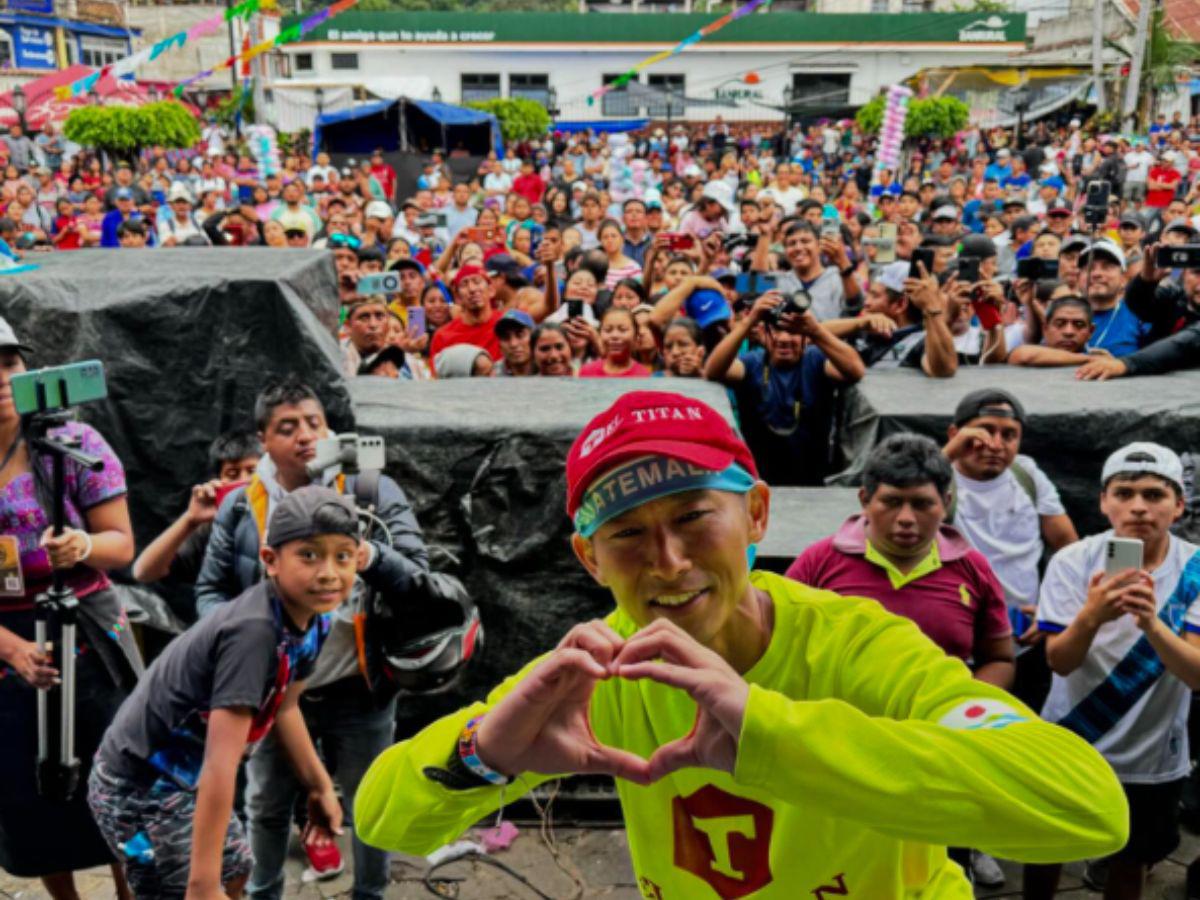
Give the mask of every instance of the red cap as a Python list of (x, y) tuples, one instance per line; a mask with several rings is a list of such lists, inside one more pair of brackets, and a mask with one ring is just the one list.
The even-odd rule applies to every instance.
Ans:
[(486, 273), (482, 267), (472, 264), (468, 264), (460, 268), (455, 275), (451, 286), (456, 289), (463, 280), (469, 277), (478, 276), (487, 277)]
[(603, 473), (620, 464), (647, 455), (667, 456), (713, 471), (723, 471), (735, 461), (755, 477), (759, 475), (747, 445), (719, 413), (702, 401), (674, 393), (654, 391), (636, 391), (624, 395), (609, 408), (592, 419), (573, 443), (568, 455), (566, 470), (568, 487), (567, 514), (573, 518), (589, 486)]

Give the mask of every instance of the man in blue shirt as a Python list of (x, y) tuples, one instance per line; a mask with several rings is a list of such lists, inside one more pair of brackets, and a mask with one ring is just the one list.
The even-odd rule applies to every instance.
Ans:
[(118, 227), (127, 220), (137, 220), (142, 218), (141, 214), (135, 209), (133, 192), (128, 188), (123, 187), (116, 191), (114, 197), (115, 209), (107, 213), (102, 221), (101, 238), (101, 246), (107, 248), (117, 248), (121, 246), (118, 234)]
[(993, 178), (1002, 185), (1013, 173), (1010, 151), (1006, 148), (1002, 148), (996, 152), (995, 161), (988, 166), (985, 171), (985, 178)]
[(1094, 332), (1088, 346), (1089, 350), (1100, 349), (1108, 351), (1113, 357), (1123, 357), (1136, 352), (1142, 345), (1150, 329), (1149, 324), (1138, 317), (1122, 299), (1125, 288), (1124, 271), (1126, 267), (1126, 258), (1119, 246), (1107, 239), (1102, 239), (1080, 254), (1079, 263), (1088, 301), (1093, 311)]

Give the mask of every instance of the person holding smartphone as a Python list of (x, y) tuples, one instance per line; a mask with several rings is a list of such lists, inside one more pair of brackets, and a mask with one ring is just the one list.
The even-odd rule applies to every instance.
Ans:
[[(1042, 717), (1078, 733), (1104, 755), (1120, 779), (1130, 804), (1131, 827), (1128, 845), (1107, 860), (1105, 875), (1096, 864), (1090, 867), (1091, 882), (1113, 900), (1135, 900), (1141, 896), (1146, 870), (1177, 848), (1180, 793), (1191, 766), (1187, 723), (1192, 691), (1200, 687), (1200, 548), (1169, 533), (1170, 526), (1183, 515), (1183, 467), (1175, 452), (1158, 444), (1135, 441), (1110, 455), (1102, 469), (1100, 505), (1112, 528), (1061, 549), (1051, 560), (1041, 585), (1036, 619), (1039, 630), (1046, 634), (1046, 658), (1054, 674)], [(1029, 900), (1051, 897), (1058, 883), (1058, 866), (1027, 869), (1024, 886)], [(1120, 561), (1130, 543), (1141, 546), (1140, 560)]]

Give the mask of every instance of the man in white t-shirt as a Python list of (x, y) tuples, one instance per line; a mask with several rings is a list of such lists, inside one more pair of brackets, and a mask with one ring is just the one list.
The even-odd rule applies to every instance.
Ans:
[(1024, 407), (1016, 397), (1002, 389), (982, 389), (967, 394), (958, 404), (943, 452), (954, 464), (955, 494), (950, 517), (955, 525), (988, 560), (1002, 585), (1018, 648), (1018, 673), (1012, 692), (1035, 709), (1045, 701), (1050, 679), (1040, 635), (1034, 621), (1039, 591), (1039, 565), (1047, 547), (1052, 553), (1078, 540), (1077, 533), (1062, 504), (1057, 489), (1030, 457), (1019, 454), (1026, 418)]
[[(1129, 799), (1131, 828), (1127, 847), (1109, 859), (1105, 898), (1140, 898), (1146, 869), (1177, 849), (1180, 794), (1190, 766), (1187, 720), (1192, 690), (1200, 683), (1200, 548), (1170, 534), (1169, 528), (1184, 513), (1182, 464), (1176, 453), (1158, 444), (1139, 442), (1122, 447), (1108, 458), (1102, 472), (1101, 508), (1113, 528), (1064, 548), (1050, 562), (1042, 584), (1037, 614), (1038, 628), (1047, 634), (1047, 659), (1055, 674), (1042, 717), (1077, 733), (1103, 754), (1119, 777)], [(1143, 546), (1142, 567), (1105, 574), (1109, 538), (1139, 539)], [(1058, 867), (1026, 867), (1025, 897), (1050, 897), (1058, 879)]]
[(1123, 157), (1126, 167), (1126, 176), (1122, 190), (1124, 199), (1134, 203), (1140, 203), (1145, 200), (1150, 166), (1154, 161), (1154, 155), (1149, 151), (1144, 143), (1138, 142)]

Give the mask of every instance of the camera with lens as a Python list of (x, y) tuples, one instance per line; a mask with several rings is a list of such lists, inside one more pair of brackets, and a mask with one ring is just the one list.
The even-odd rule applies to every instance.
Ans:
[(1085, 222), (1094, 227), (1098, 227), (1104, 225), (1108, 217), (1111, 192), (1111, 184), (1106, 180), (1091, 181), (1087, 187), (1083, 215)]
[(811, 295), (806, 290), (800, 290), (793, 293), (780, 292), (783, 302), (771, 310), (768, 317), (768, 322), (773, 326), (779, 326), (786, 315), (801, 315), (811, 309)]

